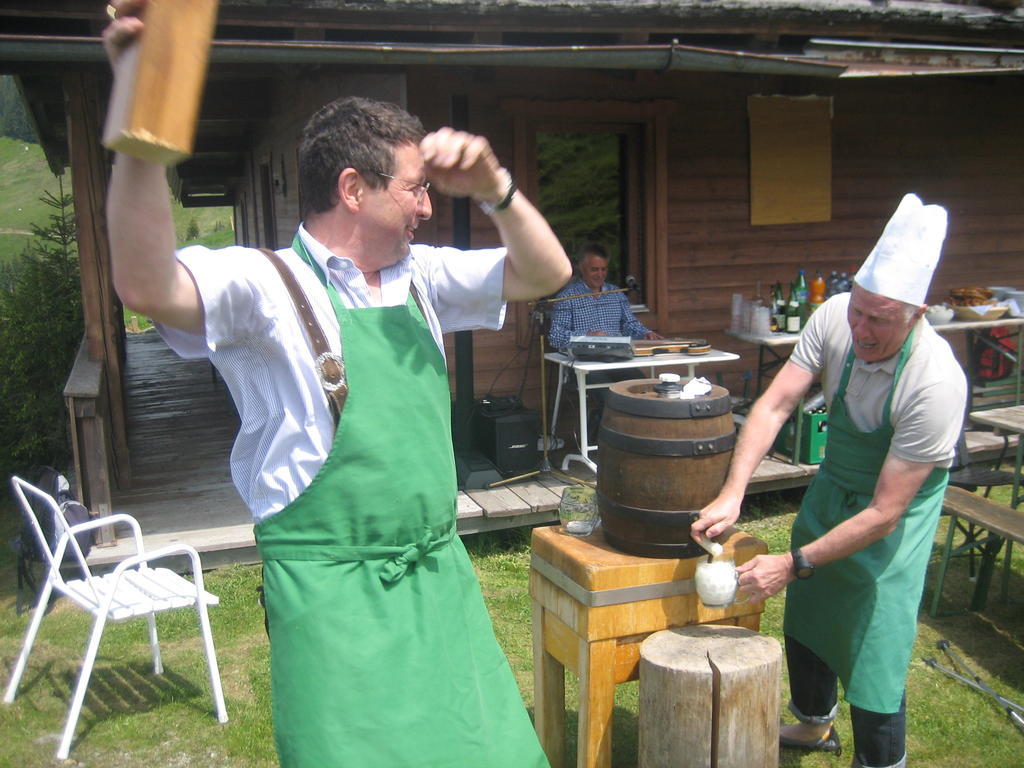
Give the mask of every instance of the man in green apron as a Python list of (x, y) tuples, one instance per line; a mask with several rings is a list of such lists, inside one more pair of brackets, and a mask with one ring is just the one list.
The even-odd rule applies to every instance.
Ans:
[[(235, 485), (253, 513), (264, 570), (276, 746), (285, 768), (340, 766), (355, 768), (534, 768), (547, 766), (509, 666), (495, 639), (476, 577), (455, 528), (456, 484), (450, 429), (450, 400), (441, 332), (502, 325), (505, 300), (536, 298), (556, 291), (571, 276), (567, 257), (545, 220), (517, 190), (484, 138), (444, 128), (425, 137), (420, 121), (392, 104), (348, 97), (324, 106), (306, 124), (299, 149), (298, 172), (305, 217), (289, 248), (277, 252), (283, 273), (261, 252), (237, 246), (216, 251), (194, 246), (176, 254), (164, 167), (118, 154), (109, 189), (108, 222), (116, 288), (124, 303), (153, 318), (165, 339), (182, 356), (206, 356), (217, 366), (231, 392), (242, 421), (230, 461)], [(475, 199), (497, 228), (505, 247), (470, 252), (412, 244), (418, 225), (430, 217), (432, 190)], [(333, 414), (305, 332), (312, 325), (322, 328), (332, 354), (343, 361), (348, 393), (338, 415)], [(115, 58), (142, 28), (138, 19), (119, 18), (104, 32), (108, 51)], [(289, 272), (298, 284), (302, 298), (296, 301), (281, 278)]]
[(965, 377), (948, 344), (923, 320), (926, 294), (946, 232), (946, 210), (906, 195), (856, 277), (852, 292), (831, 298), (813, 314), (792, 355), (752, 409), (739, 440), (727, 480), (719, 496), (705, 508), (693, 526), (694, 536), (716, 536), (737, 520), (746, 485), (777, 434), (816, 379), (820, 381), (829, 409), (826, 456), (806, 494), (793, 528), (790, 554), (760, 556), (739, 567), (741, 590), (760, 600), (787, 588), (784, 627), (791, 694), (790, 709), (800, 722), (781, 728), (781, 746), (839, 753), (839, 737), (832, 724), (837, 708), (837, 679), (842, 681), (853, 724), (854, 768), (886, 768), (905, 765), (905, 682), (925, 573), (966, 400)]

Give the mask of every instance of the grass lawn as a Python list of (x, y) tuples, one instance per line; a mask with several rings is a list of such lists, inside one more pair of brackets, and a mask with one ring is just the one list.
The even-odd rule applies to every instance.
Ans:
[[(152, 676), (144, 621), (108, 626), (71, 753), (71, 765), (105, 768), (114, 766), (259, 768), (276, 765), (269, 714), (268, 649), (255, 590), (261, 578), (258, 566), (233, 566), (208, 573), (206, 586), (222, 599), (211, 615), (230, 721), (222, 726), (215, 722), (194, 615), (185, 611), (158, 618), (166, 674)], [(916, 768), (1024, 765), (1022, 736), (990, 698), (923, 665), (921, 657), (942, 656), (934, 649), (938, 638), (950, 639), (959, 655), (1000, 694), (1024, 704), (1024, 611), (1019, 604), (1001, 605), (994, 584), (987, 611), (931, 620), (923, 610), (908, 681), (910, 762)], [(87, 616), (60, 600), (43, 624), (16, 702), (0, 708), (0, 766), (16, 767), (57, 765), (53, 757), (88, 632)], [(508, 655), (528, 708), (533, 704), (529, 598), (528, 594), (529, 532), (523, 530), (472, 536), (466, 542), (478, 571), (499, 639)], [(29, 615), (15, 616), (15, 571), (8, 547), (0, 552), (0, 665), (4, 687), (21, 644)], [(768, 495), (754, 502), (761, 507), (740, 527), (766, 541), (773, 552), (785, 551), (798, 495)], [(616, 700), (613, 765), (617, 768), (636, 766), (637, 683), (619, 686)], [(841, 758), (783, 752), (781, 766), (846, 768), (851, 743), (848, 706), (841, 705), (838, 725), (848, 753)], [(965, 607), (971, 594), (964, 561), (956, 561), (948, 577), (944, 608)], [(761, 631), (780, 639), (783, 599), (768, 600)], [(576, 686), (570, 674), (567, 683), (570, 757), (575, 751)], [(1024, 600), (1024, 556), (1015, 551), (1010, 597)], [(10, 504), (0, 508), (0, 533), (6, 542), (15, 532)], [(935, 541), (943, 542), (945, 518)]]

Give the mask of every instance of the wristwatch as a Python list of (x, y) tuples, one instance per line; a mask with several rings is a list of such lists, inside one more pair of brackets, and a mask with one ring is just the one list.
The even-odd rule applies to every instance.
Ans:
[(791, 551), (796, 579), (807, 579), (814, 575), (815, 566), (808, 561), (802, 552), (800, 548), (795, 548)]
[(517, 191), (517, 185), (509, 172), (503, 169), (507, 181), (506, 188), (506, 193), (503, 199), (498, 202), (493, 204), (480, 200), (476, 202), (480, 208), (485, 214), (489, 216), (497, 212), (503, 211), (510, 206)]

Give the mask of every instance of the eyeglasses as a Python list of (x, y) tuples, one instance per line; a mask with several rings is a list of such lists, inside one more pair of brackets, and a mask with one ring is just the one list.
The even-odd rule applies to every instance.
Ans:
[(379, 171), (374, 171), (375, 174), (383, 178), (398, 182), (403, 185), (407, 185), (405, 189), (415, 195), (417, 202), (421, 201), (428, 192), (431, 186), (431, 182), (425, 182), (421, 183), (399, 178)]

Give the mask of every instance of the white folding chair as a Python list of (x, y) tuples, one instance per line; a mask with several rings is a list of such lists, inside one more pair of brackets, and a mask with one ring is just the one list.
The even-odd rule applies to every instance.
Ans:
[[(48, 570), (18, 659), (4, 697), (6, 705), (13, 702), (35, 638), (53, 591), (63, 595), (94, 616), (94, 622), (62, 736), (56, 755), (58, 759), (67, 759), (105, 623), (144, 616), (147, 620), (155, 674), (162, 674), (163, 668), (158, 644), (155, 614), (166, 610), (195, 607), (204, 644), (210, 680), (218, 722), (228, 721), (206, 606), (218, 604), (218, 598), (204, 590), (200, 559), (195, 549), (186, 545), (172, 545), (145, 553), (139, 523), (129, 515), (119, 513), (70, 527), (53, 497), (18, 477), (12, 477), (12, 487), (24, 513), (30, 521), (47, 560)], [(110, 524), (128, 524), (134, 533), (136, 554), (121, 561), (111, 572), (96, 577), (92, 574), (74, 534)], [(55, 530), (59, 535), (56, 545), (51, 549), (26, 494), (40, 499), (54, 516)], [(193, 582), (166, 568), (151, 568), (149, 562), (174, 555), (186, 555), (190, 558)], [(65, 580), (61, 574), (61, 565), (70, 550), (83, 578)]]

